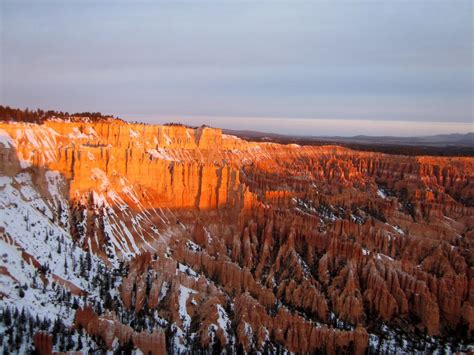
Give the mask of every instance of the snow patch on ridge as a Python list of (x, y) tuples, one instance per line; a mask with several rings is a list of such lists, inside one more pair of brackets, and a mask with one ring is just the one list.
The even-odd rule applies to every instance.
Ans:
[(178, 161), (168, 153), (165, 149), (159, 147), (155, 149), (151, 149), (147, 150), (148, 155), (149, 153), (150, 158), (155, 159), (170, 161)]
[(386, 199), (387, 197), (387, 195), (383, 190), (379, 189), (377, 191), (377, 195), (383, 199)]
[(219, 327), (223, 330), (225, 338), (228, 340), (229, 338), (228, 331), (227, 331), (231, 323), (229, 318), (226, 312), (223, 307), (219, 304), (217, 306), (216, 304), (218, 318), (217, 321)]
[(198, 292), (194, 290), (186, 287), (182, 285), (180, 285), (179, 304), (179, 313), (183, 323), (183, 327), (185, 330), (189, 329), (191, 322), (191, 318), (188, 313), (187, 311), (186, 304), (188, 299), (190, 295), (195, 294)]
[(0, 129), (0, 144), (2, 144), (5, 146), (3, 147), (9, 148), (16, 147), (16, 143), (6, 131), (2, 129)]
[(110, 182), (105, 172), (102, 170), (98, 168), (93, 168), (91, 171), (91, 179), (95, 181), (98, 180), (100, 183), (100, 190), (103, 191), (107, 189), (110, 185)]

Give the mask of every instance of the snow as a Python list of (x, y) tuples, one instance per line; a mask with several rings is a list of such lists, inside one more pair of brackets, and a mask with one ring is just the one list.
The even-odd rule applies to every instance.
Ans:
[(98, 180), (100, 183), (100, 190), (102, 191), (106, 190), (109, 185), (110, 187), (110, 183), (108, 178), (105, 172), (102, 170), (98, 168), (93, 168), (91, 171), (91, 179), (95, 181), (96, 180)]
[(16, 144), (9, 134), (4, 130), (2, 129), (0, 129), (0, 143), (6, 148), (12, 148), (16, 147)]
[(159, 303), (167, 294), (170, 288), (170, 286), (167, 281), (164, 281), (161, 288), (160, 293), (158, 300)]
[(457, 222), (451, 218), (447, 216), (443, 216), (444, 218), (450, 221), (455, 222)]
[(75, 139), (88, 139), (89, 137), (90, 136), (80, 131), (79, 128), (75, 127), (73, 127), (73, 131), (68, 136), (69, 138), (74, 140)]
[(248, 339), (252, 339), (253, 337), (253, 330), (251, 326), (251, 325), (246, 322), (244, 322), (244, 328), (245, 334), (246, 334)]
[(89, 151), (90, 152), (87, 152), (88, 159), (92, 161), (96, 159), (95, 158), (93, 154)]
[(206, 227), (204, 227), (204, 231), (207, 238), (208, 244), (211, 245), (212, 243), (213, 238), (212, 237), (211, 233), (208, 231)]
[(91, 127), (88, 127), (87, 130), (88, 134), (94, 136), (94, 137), (98, 137), (98, 135), (96, 131)]
[(392, 261), (394, 261), (394, 259), (393, 258), (386, 255), (382, 253), (377, 253), (376, 259), (377, 258), (378, 260), (382, 260), (384, 259)]
[(194, 279), (197, 280), (199, 279), (199, 274), (195, 271), (189, 267), (183, 264), (179, 263), (178, 262), (178, 267), (176, 271), (177, 274), (179, 272), (177, 271), (184, 273)]
[(216, 305), (218, 318), (217, 320), (218, 326), (223, 330), (225, 338), (229, 340), (229, 336), (227, 330), (228, 330), (231, 323), (229, 318), (226, 312), (223, 307), (219, 304)]
[[(0, 260), (0, 264), (6, 271), (0, 277), (0, 293), (7, 295), (0, 302), (0, 306), (8, 305), (26, 309), (32, 314), (51, 319), (60, 316), (66, 324), (72, 324), (73, 312), (70, 306), (65, 306), (56, 299), (56, 291), (53, 286), (57, 278), (66, 280), (76, 287), (94, 294), (94, 290), (91, 290), (90, 280), (80, 277), (78, 268), (73, 269), (73, 264), (81, 258), (85, 258), (86, 252), (74, 245), (67, 223), (70, 217), (68, 203), (60, 193), (60, 186), (64, 181), (58, 172), (48, 171), (45, 175), (48, 187), (49, 196), (43, 196), (36, 188), (29, 173), (23, 172), (12, 178), (4, 176), (0, 178), (0, 185), (2, 189), (0, 196), (0, 226), (6, 231), (0, 235), (0, 248), (4, 257)], [(46, 275), (47, 284), (43, 284), (42, 280), (38, 275), (38, 270), (30, 260), (35, 260), (47, 270)], [(21, 298), (18, 292), (18, 286), (29, 285)], [(100, 261), (92, 255), (93, 267)], [(62, 216), (58, 214), (58, 205), (63, 206)], [(63, 266), (66, 259), (68, 267)]]
[[(118, 192), (107, 186), (107, 195), (93, 191), (94, 202), (97, 207), (96, 214), (103, 208), (102, 219), (104, 229), (111, 243), (115, 247), (115, 251), (122, 255), (127, 259), (140, 253), (143, 248), (152, 251), (156, 251), (156, 243), (168, 243), (163, 235), (158, 229), (151, 218), (152, 212), (143, 207), (132, 185), (129, 185), (125, 178), (121, 177), (119, 179), (122, 186), (122, 193), (135, 204), (140, 208), (141, 212), (133, 212), (134, 209), (127, 204)], [(162, 217), (153, 209), (156, 215), (165, 223)], [(125, 219), (132, 223), (124, 223)], [(106, 197), (106, 196), (110, 199), (110, 204)], [(136, 243), (140, 240), (141, 244)]]
[(195, 294), (198, 292), (194, 290), (186, 287), (182, 285), (180, 285), (179, 306), (179, 313), (183, 323), (183, 328), (187, 330), (190, 326), (191, 322), (191, 318), (187, 312), (186, 304), (188, 299), (190, 295)]
[(132, 245), (133, 250), (135, 254), (139, 254), (140, 250), (136, 244), (133, 236), (122, 220), (119, 220), (120, 224), (122, 227), (122, 229), (128, 238), (128, 239)]
[(222, 137), (225, 139), (230, 139), (234, 140), (235, 139), (240, 140), (240, 138), (236, 137), (238, 136), (227, 134), (222, 134)]
[[(46, 285), (44, 293), (41, 278), (36, 277), (37, 286), (31, 285), (38, 269), (23, 256), (24, 251), (30, 254), (42, 265), (48, 265), (51, 271), (47, 276), (48, 284), (52, 284), (54, 276), (67, 280), (81, 289), (88, 291), (90, 299), (98, 298), (95, 287), (90, 285), (90, 281), (70, 269), (87, 253), (74, 245), (69, 228), (69, 202), (67, 196), (67, 182), (59, 171), (45, 171), (46, 186), (36, 187), (30, 173), (23, 172), (13, 177), (0, 176), (0, 227), (5, 228), (6, 234), (0, 233), (0, 271), (0, 293), (7, 295), (0, 300), (0, 308), (6, 305), (27, 308), (31, 313), (52, 319), (60, 316), (69, 326), (72, 322), (73, 312), (67, 305), (57, 302), (55, 289)], [(113, 248), (126, 259), (143, 251), (151, 241), (146, 234), (145, 227), (150, 221), (152, 213), (164, 223), (168, 223), (169, 213), (158, 208), (138, 213), (126, 203), (147, 204), (140, 190), (140, 199), (131, 183), (119, 176), (122, 186), (116, 191), (111, 189), (107, 174), (101, 169), (95, 168), (90, 171), (92, 179), (96, 180), (100, 190), (92, 192), (95, 205), (75, 217), (79, 219), (76, 227), (83, 230), (87, 228), (86, 218), (93, 214), (100, 215), (103, 230)], [(0, 144), (10, 148), (20, 144), (29, 144), (48, 160), (55, 156), (46, 150), (54, 148), (56, 132), (47, 130), (22, 129), (15, 141), (5, 130), (0, 130)], [(171, 345), (180, 350), (189, 351), (188, 341), (197, 334), (189, 334), (191, 319), (187, 307), (198, 306), (197, 291), (179, 284), (178, 306), (182, 324), (181, 328), (174, 325), (177, 334), (171, 339)], [(313, 201), (294, 198), (297, 210), (335, 221), (340, 215), (338, 207), (326, 206), (315, 208)], [(220, 327), (232, 345), (231, 321), (223, 306), (216, 303), (216, 318), (211, 326), (213, 331)], [(173, 160), (184, 155), (171, 149), (157, 148), (146, 151), (152, 159)], [(178, 263), (176, 274), (190, 282), (199, 278), (199, 274), (187, 265)], [(255, 159), (265, 158), (267, 153), (265, 149), (253, 147), (248, 154)], [(160, 290), (159, 301), (163, 300), (175, 284), (164, 281)], [(84, 129), (88, 136), (75, 128), (75, 139), (98, 135), (91, 127)], [(193, 252), (201, 251), (201, 247), (192, 241), (186, 241), (186, 247)], [(25, 160), (20, 159), (21, 167), (29, 167), (34, 156), (32, 152)], [(249, 338), (253, 338), (253, 330), (250, 324), (244, 323), (245, 332)], [(298, 260), (306, 274), (310, 268), (298, 255)], [(18, 286), (29, 285), (24, 296), (20, 297)], [(376, 258), (382, 260), (394, 260), (389, 256), (377, 253)], [(391, 225), (398, 234), (405, 234), (400, 226)], [(85, 233), (81, 233), (76, 243), (83, 245)], [(386, 198), (387, 194), (381, 188), (376, 193), (382, 198)], [(93, 270), (96, 271), (99, 260), (93, 256)], [(351, 218), (356, 224), (359, 217), (355, 211)], [(207, 240), (212, 244), (212, 236), (206, 228)], [(243, 160), (247, 152), (235, 150), (234, 154), (242, 154)], [(86, 150), (87, 157), (93, 161), (94, 155)], [(161, 238), (158, 228), (153, 225), (153, 231)], [(98, 235), (89, 230), (93, 237), (99, 243)], [(137, 132), (130, 130), (130, 137), (138, 136)], [(369, 250), (362, 248), (362, 254), (369, 255)], [(377, 340), (371, 334), (370, 339), (372, 345)], [(390, 340), (385, 348), (393, 350)], [(64, 269), (64, 262), (67, 257), (68, 268)], [(455, 223), (450, 218), (445, 217), (448, 222)], [(387, 227), (393, 238), (395, 233)], [(59, 244), (62, 252), (56, 252)], [(203, 275), (201, 281), (206, 282)], [(115, 290), (114, 297), (119, 293)], [(191, 137), (186, 129), (186, 134)]]
[(132, 129), (130, 129), (130, 137), (133, 138), (137, 138), (139, 137), (139, 133), (138, 133)]
[(383, 199), (386, 199), (387, 197), (386, 193), (380, 189), (377, 190), (377, 195)]
[(171, 328), (172, 332), (174, 332), (174, 336), (171, 341), (173, 346), (173, 353), (178, 354), (185, 354), (190, 353), (189, 350), (186, 345), (186, 336), (182, 329), (174, 323)]
[(403, 230), (398, 226), (393, 226), (392, 224), (392, 228), (398, 233), (402, 235), (404, 235), (405, 234)]
[(171, 145), (172, 141), (170, 137), (166, 134), (164, 134), (164, 137), (167, 145)]
[(159, 147), (155, 149), (151, 149), (147, 150), (147, 152), (150, 156), (153, 159), (157, 159), (169, 161), (178, 161), (172, 156), (171, 156), (167, 150)]
[(190, 240), (189, 239), (186, 243), (187, 248), (193, 251), (200, 251), (201, 249), (201, 247), (192, 241)]
[[(95, 206), (94, 213), (96, 216), (100, 216), (104, 233), (108, 238), (108, 242), (105, 246), (110, 256), (110, 260), (114, 266), (118, 263), (118, 259), (112, 256), (116, 254), (128, 260), (135, 255), (140, 254), (143, 250), (156, 251), (157, 244), (167, 244), (166, 234), (162, 234), (152, 220), (152, 211), (165, 223), (167, 222), (158, 214), (156, 209), (148, 209), (144, 207), (133, 187), (124, 177), (118, 177), (121, 187), (120, 193), (112, 188), (106, 175), (101, 169), (92, 169), (91, 174), (91, 178), (97, 181), (100, 187), (97, 191), (92, 191), (93, 202)], [(85, 215), (83, 220), (79, 222), (84, 230), (86, 226)], [(96, 234), (93, 234), (92, 243), (99, 243)], [(128, 205), (127, 202), (135, 204), (141, 212), (137, 212), (137, 209)], [(86, 241), (91, 244), (91, 237)], [(96, 227), (98, 227), (98, 218), (96, 221)], [(129, 220), (132, 223), (124, 223)]]
[(48, 206), (43, 199), (38, 197), (37, 191), (33, 187), (31, 179), (31, 175), (28, 173), (20, 173), (13, 178), (19, 185), (19, 191), (22, 198), (26, 201), (30, 202), (32, 206), (52, 220), (53, 214)]
[(40, 146), (40, 145), (36, 137), (35, 132), (33, 129), (29, 128), (24, 130), (24, 132), (30, 144), (32, 144), (35, 148), (39, 148)]
[[(37, 289), (32, 285), (32, 281), (37, 273), (35, 267), (29, 263), (23, 261), (21, 249), (0, 239), (0, 250), (2, 250), (2, 259), (0, 259), (0, 267), (6, 268), (12, 277), (0, 274), (0, 292), (9, 296), (3, 299), (0, 304), (17, 307), (19, 309), (23, 308), (33, 314), (38, 315), (43, 318), (53, 319), (60, 315), (69, 325), (72, 321), (72, 314), (71, 309), (62, 308), (54, 302), (54, 293), (50, 288), (44, 293), (42, 292), (43, 286), (40, 277), (36, 275), (36, 280), (38, 284)], [(25, 285), (29, 286), (23, 297), (20, 297), (18, 288)]]
[(356, 223), (357, 224), (363, 224), (364, 222), (364, 218), (361, 217), (353, 214), (351, 214), (350, 217), (352, 222)]
[(14, 134), (10, 134), (0, 128), (0, 143), (7, 148), (13, 148), (24, 145), (28, 147), (30, 151), (22, 152), (16, 152), (22, 169), (26, 169), (32, 165), (32, 158), (36, 155), (38, 163), (48, 163), (56, 160), (57, 154), (57, 150), (56, 137), (60, 135), (51, 128), (33, 124), (18, 124)]
[(127, 197), (129, 197), (134, 204), (138, 205), (140, 201), (139, 200), (132, 186), (125, 186), (122, 190), (123, 193), (127, 195)]
[(21, 155), (22, 157), (21, 153), (17, 152), (19, 153), (17, 153), (20, 159), (19, 158), (20, 166), (23, 170), (24, 169), (28, 168), (32, 166), (32, 161), (31, 161), (34, 155), (34, 153), (33, 152), (29, 152), (28, 158), (24, 159), (20, 158)]
[[(382, 335), (374, 334), (369, 334), (369, 353), (394, 354), (412, 354), (416, 353), (451, 354), (456, 352), (448, 342), (443, 347), (436, 338), (430, 337), (418, 337), (412, 338), (408, 337), (406, 333), (398, 331), (398, 329), (390, 327), (383, 323), (379, 328)], [(466, 351), (468, 347), (457, 347), (458, 350)], [(418, 347), (422, 344), (423, 348)]]

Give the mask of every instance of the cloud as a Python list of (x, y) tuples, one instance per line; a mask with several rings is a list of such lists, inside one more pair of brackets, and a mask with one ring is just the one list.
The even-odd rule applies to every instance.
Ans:
[(21, 106), (55, 108), (71, 111), (92, 110), (117, 113), (287, 117), (350, 119), (471, 122), (473, 118), (473, 55), (472, 2), (459, 0), (454, 7), (450, 1), (404, 1), (322, 1), (314, 2), (292, 1), (269, 2), (263, 1), (220, 1), (96, 2), (2, 2), (1, 81), (2, 103)]

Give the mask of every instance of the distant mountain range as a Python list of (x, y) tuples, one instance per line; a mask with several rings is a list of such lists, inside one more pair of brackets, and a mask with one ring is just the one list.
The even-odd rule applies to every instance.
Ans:
[(362, 135), (350, 137), (334, 136), (295, 136), (244, 130), (235, 130), (223, 129), (223, 133), (234, 135), (246, 140), (287, 144), (312, 145), (316, 146), (327, 145), (338, 145), (362, 151), (375, 151), (389, 154), (404, 155), (457, 156), (474, 156), (474, 132), (467, 133), (445, 134), (428, 136), (414, 137), (376, 136), (370, 136)]
[(465, 133), (445, 134), (426, 136), (405, 137), (389, 136), (375, 136), (359, 135), (350, 137), (336, 136), (307, 136), (285, 135), (255, 131), (243, 130), (236, 130), (222, 129), (224, 133), (231, 134), (248, 139), (279, 142), (286, 141), (300, 142), (306, 144), (313, 142), (333, 142), (369, 144), (398, 145), (428, 146), (439, 147), (447, 146), (468, 147), (474, 147), (474, 132)]
[(368, 136), (362, 135), (351, 137), (321, 137), (318, 139), (333, 141), (364, 143), (404, 145), (418, 145), (441, 146), (459, 146), (474, 147), (474, 133), (472, 132), (462, 134), (458, 133), (452, 134), (444, 134), (428, 136), (414, 137), (377, 136)]

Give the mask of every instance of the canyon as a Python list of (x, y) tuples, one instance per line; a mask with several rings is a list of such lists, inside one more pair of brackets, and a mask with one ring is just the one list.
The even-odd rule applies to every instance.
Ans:
[(210, 127), (132, 124), (111, 118), (93, 121), (47, 120), (40, 124), (0, 121), (0, 334), (0, 347), (9, 353), (35, 351), (44, 354), (69, 351), (131, 351), (154, 354), (203, 352), (210, 353), (398, 353), (472, 350), (474, 335), (474, 157), (405, 156), (353, 150), (335, 145), (307, 146), (247, 141)]

